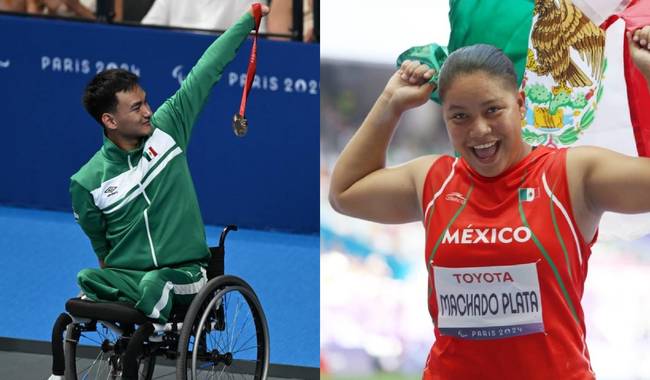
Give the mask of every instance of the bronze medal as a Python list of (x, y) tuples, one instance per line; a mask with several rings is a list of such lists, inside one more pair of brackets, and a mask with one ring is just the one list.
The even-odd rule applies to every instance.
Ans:
[(232, 124), (235, 135), (239, 137), (243, 137), (247, 132), (248, 126), (248, 122), (246, 118), (239, 114), (235, 114), (233, 117), (233, 124)]

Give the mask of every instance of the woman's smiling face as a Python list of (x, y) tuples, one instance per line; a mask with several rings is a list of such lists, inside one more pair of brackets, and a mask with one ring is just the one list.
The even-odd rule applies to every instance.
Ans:
[(478, 70), (468, 73), (464, 73), (454, 77), (445, 92), (443, 103), (443, 115), (453, 147), (467, 161), (470, 166), (480, 174), (487, 177), (497, 176), (522, 159), (530, 152), (530, 148), (521, 138), (521, 120), (526, 108), (523, 97), (502, 78), (490, 75), (484, 71)]

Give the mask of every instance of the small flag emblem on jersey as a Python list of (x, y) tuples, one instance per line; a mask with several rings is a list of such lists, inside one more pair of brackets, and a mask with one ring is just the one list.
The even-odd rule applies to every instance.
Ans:
[(145, 159), (146, 157), (149, 162), (159, 154), (150, 146), (145, 152)]
[(537, 188), (519, 188), (519, 200), (522, 202), (528, 202), (532, 201), (539, 196), (539, 192)]

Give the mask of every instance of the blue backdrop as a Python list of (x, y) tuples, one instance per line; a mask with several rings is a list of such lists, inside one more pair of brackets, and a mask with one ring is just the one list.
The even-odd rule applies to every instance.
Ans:
[[(97, 72), (114, 67), (126, 68), (138, 74), (154, 109), (175, 92), (182, 79), (216, 36), (189, 32), (0, 15), (0, 106), (3, 112), (0, 127), (4, 138), (0, 159), (4, 167), (0, 190), (0, 204), (70, 211), (69, 178), (101, 147), (101, 127), (82, 109), (81, 98), (84, 87)], [(235, 137), (231, 128), (231, 116), (238, 111), (251, 43), (250, 39), (244, 44), (237, 57), (225, 70), (197, 124), (189, 148), (188, 157), (205, 222), (220, 225), (234, 223), (242, 227), (312, 233), (318, 232), (319, 98), (319, 45), (258, 40), (258, 70), (246, 111), (250, 127), (246, 138)]]

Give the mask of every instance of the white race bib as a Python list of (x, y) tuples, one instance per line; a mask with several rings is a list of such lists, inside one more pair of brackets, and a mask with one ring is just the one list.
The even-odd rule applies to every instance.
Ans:
[(542, 302), (536, 263), (518, 265), (460, 268), (433, 267), (438, 308), (438, 327), (441, 334), (466, 339), (497, 339), (532, 334), (544, 331), (542, 315)]

